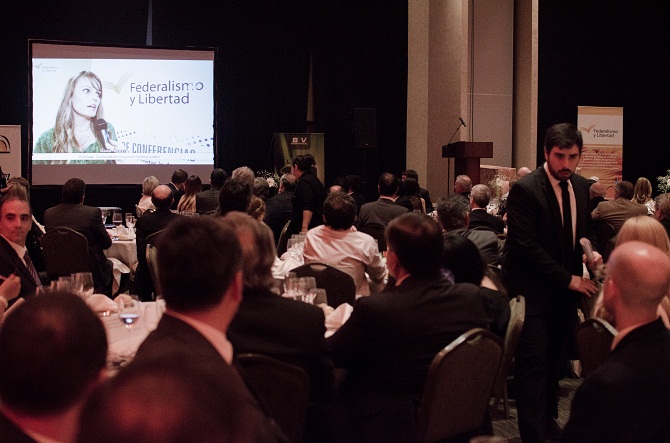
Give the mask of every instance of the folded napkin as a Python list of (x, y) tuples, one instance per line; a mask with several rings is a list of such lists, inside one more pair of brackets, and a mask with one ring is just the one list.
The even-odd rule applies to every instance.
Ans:
[(103, 294), (93, 294), (88, 298), (86, 302), (91, 309), (95, 312), (102, 312), (113, 311), (117, 310), (117, 304), (107, 296)]
[(325, 321), (326, 331), (325, 336), (328, 337), (335, 333), (339, 328), (343, 324), (347, 321), (353, 311), (353, 307), (347, 303), (343, 303), (336, 308), (331, 314), (327, 315)]
[(274, 263), (272, 267), (272, 273), (274, 278), (280, 279), (284, 279), (287, 273), (293, 269), (297, 268), (300, 264), (300, 263), (285, 253), (282, 257), (282, 259), (276, 258)]

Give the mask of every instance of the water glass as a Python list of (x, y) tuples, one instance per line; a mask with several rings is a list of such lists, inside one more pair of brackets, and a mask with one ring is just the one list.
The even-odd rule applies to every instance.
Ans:
[(94, 293), (94, 284), (93, 280), (92, 273), (88, 272), (79, 272), (71, 275), (73, 279), (74, 286), (78, 292), (85, 301)]
[(138, 295), (122, 294), (117, 299), (119, 320), (124, 324), (128, 332), (128, 337), (127, 352), (124, 356), (132, 356), (131, 333), (131, 329), (133, 326), (139, 319), (141, 315), (141, 305)]

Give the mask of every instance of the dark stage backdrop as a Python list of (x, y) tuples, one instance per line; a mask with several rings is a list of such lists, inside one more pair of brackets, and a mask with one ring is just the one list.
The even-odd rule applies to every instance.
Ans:
[(649, 3), (632, 0), (613, 1), (547, 0), (539, 3), (539, 88), (538, 119), (538, 164), (544, 161), (542, 146), (545, 129), (555, 123), (566, 121), (576, 123), (578, 105), (624, 107), (623, 148), (623, 178), (634, 183), (642, 175), (652, 182), (656, 196), (656, 178), (670, 168), (666, 133), (670, 128), (670, 88), (666, 85), (670, 67), (670, 54), (667, 50), (668, 35), (667, 24), (670, 14), (670, 5), (666, 2)]
[[(181, 47), (218, 47), (218, 57), (215, 69), (217, 115), (216, 120), (216, 164), (228, 171), (245, 164), (257, 171), (272, 168), (272, 133), (277, 132), (304, 132), (309, 128), (326, 134), (326, 183), (341, 175), (355, 173), (362, 175), (368, 184), (369, 198), (374, 198), (377, 176), (384, 171), (401, 172), (405, 164), (407, 53), (407, 0), (387, 2), (383, 0), (332, 2), (317, 0), (262, 1), (153, 0), (153, 45)], [(50, 0), (3, 4), (0, 44), (3, 66), (0, 70), (0, 123), (23, 125), (24, 172), (28, 157), (28, 38), (114, 44), (142, 45), (146, 44), (148, 0)], [(376, 149), (360, 150), (354, 149), (353, 110), (359, 107), (376, 108), (378, 141)], [(139, 185), (135, 186), (89, 187), (87, 204), (120, 206), (128, 212), (139, 198)], [(33, 207), (39, 220), (45, 209), (57, 203), (59, 192), (54, 186), (33, 189)], [(313, 54), (315, 122), (309, 126), (306, 120), (309, 66)], [(164, 183), (170, 177), (157, 177)]]

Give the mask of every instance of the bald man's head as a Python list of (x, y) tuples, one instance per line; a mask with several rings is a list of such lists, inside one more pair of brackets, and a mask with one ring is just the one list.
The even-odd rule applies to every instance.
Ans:
[(528, 167), (521, 167), (517, 172), (517, 178), (521, 178), (526, 175), (532, 172)]
[(617, 327), (619, 327), (618, 318), (622, 313), (628, 315), (634, 314), (643, 317), (655, 318), (658, 305), (670, 289), (670, 259), (666, 253), (651, 245), (637, 241), (630, 241), (616, 247), (608, 261), (608, 276), (605, 283), (604, 301), (606, 306), (617, 318)]
[(151, 197), (153, 205), (158, 209), (163, 209), (168, 208), (171, 206), (173, 199), (172, 189), (165, 185), (158, 185), (154, 190)]

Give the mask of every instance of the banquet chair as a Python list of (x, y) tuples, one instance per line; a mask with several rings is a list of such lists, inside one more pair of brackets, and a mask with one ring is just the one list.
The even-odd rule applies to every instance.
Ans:
[(504, 408), (505, 418), (509, 418), (509, 411), (507, 382), (513, 366), (513, 360), (525, 319), (525, 298), (520, 295), (510, 300), (510, 318), (504, 340), (504, 350), (502, 362), (495, 381), (492, 392), (494, 399), (492, 407), (495, 413), (498, 409), (498, 404), (502, 399)]
[(89, 255), (88, 243), (86, 237), (82, 234), (70, 228), (64, 227), (57, 227), (46, 232), (43, 236), (41, 242), (48, 277), (52, 280), (62, 276), (68, 276), (73, 273), (82, 272), (90, 272)]
[(287, 221), (282, 229), (282, 230), (278, 239), (277, 246), (277, 254), (279, 257), (287, 251), (287, 247), (290, 236), (288, 230), (291, 221)]
[(162, 295), (162, 289), (161, 291), (158, 275), (157, 250), (151, 243), (147, 243), (146, 248), (146, 257), (147, 265), (152, 283), (154, 288), (154, 292), (155, 296)]
[(602, 318), (594, 317), (588, 319), (577, 326), (576, 333), (576, 341), (582, 367), (582, 377), (585, 377), (599, 366), (609, 354), (612, 342), (617, 333), (615, 328)]
[(475, 435), (485, 425), (491, 392), (503, 353), (503, 345), (501, 340), (491, 332), (481, 328), (475, 328), (464, 333), (437, 354), (430, 365), (418, 414), (418, 422), (419, 436), (422, 442), (432, 443), (461, 437), (471, 433)]
[(291, 442), (301, 442), (303, 435), (309, 402), (310, 382), (308, 375), (302, 368), (261, 354), (246, 353), (238, 355), (235, 359), (234, 364), (253, 392), (265, 406), (273, 419), (274, 419)]
[(310, 262), (293, 269), (292, 272), (295, 272), (297, 277), (315, 277), (317, 288), (321, 288), (326, 290), (328, 305), (335, 308), (344, 303), (354, 304), (356, 297), (356, 285), (351, 275), (333, 266), (320, 262)]

